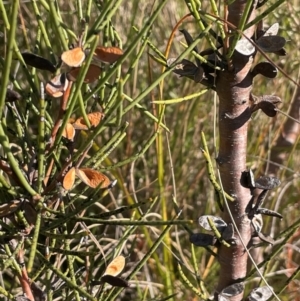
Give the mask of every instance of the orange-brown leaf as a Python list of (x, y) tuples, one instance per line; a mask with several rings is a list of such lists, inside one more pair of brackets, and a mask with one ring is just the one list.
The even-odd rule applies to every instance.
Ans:
[[(101, 69), (99, 66), (92, 64), (89, 67), (84, 80), (85, 83), (92, 83), (96, 81), (99, 77), (101, 73)], [(76, 81), (80, 71), (80, 69), (81, 68), (77, 67), (68, 72), (68, 79), (72, 81)]]
[[(102, 119), (104, 115), (103, 113), (99, 112), (95, 112), (87, 114), (87, 117), (90, 123), (91, 127), (95, 127), (99, 124)], [(83, 117), (79, 117), (73, 124), (73, 127), (76, 129), (84, 130), (88, 130), (88, 127)]]
[(85, 58), (85, 53), (81, 47), (77, 47), (70, 50), (66, 51), (62, 53), (61, 58), (64, 63), (70, 67), (76, 67), (80, 66), (83, 62)]
[(83, 168), (79, 169), (76, 169), (76, 173), (77, 175), (81, 180), (83, 182), (87, 185), (92, 188), (95, 188), (100, 185), (101, 188), (107, 188), (110, 184), (111, 182), (108, 177), (101, 173), (95, 170), (88, 168)]
[(75, 180), (75, 169), (73, 166), (66, 174), (64, 177), (63, 182), (62, 184), (64, 189), (67, 190), (73, 189), (71, 188), (73, 187)]
[(116, 47), (108, 47), (100, 46), (95, 49), (95, 54), (98, 59), (103, 62), (111, 64), (115, 62), (123, 55), (123, 52), (120, 48)]
[(106, 269), (104, 273), (104, 275), (108, 275), (115, 276), (119, 275), (121, 273), (125, 266), (125, 257), (121, 255), (113, 259), (111, 263), (110, 262)]
[(65, 128), (64, 129), (62, 133), (62, 136), (69, 140), (73, 141), (75, 134), (75, 130), (72, 124), (71, 123), (67, 123)]

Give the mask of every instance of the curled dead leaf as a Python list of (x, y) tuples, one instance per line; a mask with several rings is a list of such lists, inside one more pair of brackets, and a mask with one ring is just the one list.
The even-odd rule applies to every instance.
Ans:
[(61, 58), (64, 63), (70, 67), (78, 67), (82, 64), (85, 59), (85, 53), (81, 47), (77, 47), (70, 50), (66, 51), (62, 53)]
[(100, 46), (95, 49), (95, 54), (97, 58), (98, 59), (103, 62), (106, 63), (112, 64), (116, 62), (123, 54), (123, 52), (120, 48), (116, 47), (108, 47)]
[(83, 182), (87, 185), (92, 188), (95, 188), (100, 185), (101, 188), (105, 188), (109, 187), (111, 182), (108, 177), (101, 173), (92, 169), (88, 168), (82, 168), (80, 169), (76, 169), (76, 174), (81, 180)]
[(75, 171), (75, 167), (72, 167), (66, 174), (64, 177), (62, 184), (64, 189), (67, 190), (73, 189), (71, 188), (73, 187), (75, 180), (75, 175), (76, 175)]
[(104, 273), (104, 275), (108, 275), (115, 276), (119, 275), (123, 270), (125, 266), (125, 257), (121, 255), (113, 259), (111, 263), (110, 262), (106, 269)]
[(62, 136), (71, 141), (73, 141), (75, 134), (75, 130), (72, 124), (71, 123), (67, 123), (65, 128), (64, 129), (62, 133)]
[[(104, 117), (104, 114), (100, 112), (95, 112), (87, 114), (87, 117), (90, 123), (91, 127), (96, 127)], [(84, 130), (88, 130), (88, 127), (83, 117), (79, 117), (73, 124), (73, 126), (75, 129)]]
[(51, 96), (55, 98), (61, 97), (66, 90), (68, 85), (68, 80), (65, 73), (63, 73), (56, 76), (47, 83), (45, 87), (46, 93)]
[[(85, 83), (92, 83), (96, 81), (99, 77), (101, 73), (101, 67), (97, 66), (98, 65), (91, 64), (89, 67), (84, 80)], [(81, 68), (77, 67), (68, 72), (67, 76), (70, 81), (76, 81), (80, 71), (80, 69)]]

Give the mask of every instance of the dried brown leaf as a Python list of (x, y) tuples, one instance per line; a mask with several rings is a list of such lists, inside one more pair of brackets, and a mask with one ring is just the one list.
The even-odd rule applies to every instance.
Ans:
[(70, 67), (78, 67), (82, 64), (85, 59), (85, 53), (81, 47), (77, 47), (70, 50), (66, 51), (62, 53), (61, 58), (64, 63)]
[(113, 259), (106, 268), (104, 275), (108, 275), (115, 276), (119, 275), (123, 270), (125, 266), (125, 257), (121, 255)]
[(101, 173), (92, 169), (88, 168), (82, 168), (80, 169), (76, 169), (76, 174), (81, 180), (83, 182), (87, 185), (92, 188), (95, 188), (100, 185), (101, 188), (105, 188), (109, 187), (111, 182), (108, 177)]
[(120, 48), (116, 47), (108, 47), (100, 46), (95, 49), (95, 54), (97, 58), (101, 61), (105, 63), (113, 64), (114, 63), (123, 55), (123, 51)]
[(47, 83), (45, 87), (46, 93), (51, 96), (55, 98), (61, 97), (66, 89), (67, 89), (68, 83), (65, 72), (56, 76)]
[[(101, 67), (97, 66), (98, 65), (91, 64), (89, 67), (84, 80), (85, 83), (92, 83), (96, 81), (99, 77), (101, 73)], [(70, 81), (76, 81), (80, 71), (80, 69), (81, 68), (77, 67), (68, 72), (67, 76)]]
[(66, 174), (63, 179), (63, 180), (62, 184), (64, 189), (67, 190), (71, 190), (74, 185), (75, 179), (75, 175), (76, 175), (75, 171), (75, 167), (72, 167)]
[(65, 128), (64, 129), (62, 133), (62, 136), (69, 140), (73, 141), (75, 134), (75, 130), (72, 124), (71, 123), (67, 123)]
[[(90, 123), (91, 127), (96, 127), (104, 117), (104, 114), (100, 112), (95, 112), (87, 114), (87, 117)], [(88, 130), (88, 127), (83, 117), (79, 117), (73, 124), (73, 126), (75, 129), (84, 130)]]

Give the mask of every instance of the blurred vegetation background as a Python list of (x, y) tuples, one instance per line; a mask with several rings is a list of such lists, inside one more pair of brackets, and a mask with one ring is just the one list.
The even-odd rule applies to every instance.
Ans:
[[(157, 105), (152, 101), (182, 98), (201, 91), (206, 88), (186, 78), (180, 78), (171, 73), (163, 78), (163, 65), (153, 59), (157, 52), (165, 53), (171, 33), (178, 21), (189, 12), (186, 1), (68, 1), (20, 1), (16, 20), (10, 19), (14, 1), (1, 1), (0, 36), (1, 69), (5, 66), (9, 33), (4, 15), (7, 15), (9, 24), (16, 21), (15, 50), (32, 52), (48, 59), (55, 65), (59, 62), (60, 55), (72, 44), (76, 45), (83, 32), (87, 50), (98, 35), (100, 45), (117, 46), (124, 50), (126, 57), (120, 65), (106, 65), (99, 81), (94, 84), (80, 86), (80, 93), (86, 113), (101, 111), (108, 116), (98, 134), (82, 165), (88, 161), (91, 169), (95, 163), (87, 160), (100, 152), (123, 126), (125, 135), (101, 155), (106, 155), (98, 169), (110, 178), (119, 180), (110, 191), (96, 193), (81, 183), (61, 197), (57, 197), (59, 188), (43, 196), (43, 202), (49, 207), (49, 199), (65, 204), (55, 207), (56, 212), (64, 210), (67, 215), (86, 199), (97, 198), (93, 205), (79, 212), (64, 224), (47, 231), (48, 218), (63, 218), (58, 213), (42, 212), (42, 221), (37, 243), (38, 252), (29, 275), (47, 295), (48, 300), (83, 300), (82, 292), (75, 288), (79, 287), (93, 297), (99, 289), (101, 300), (166, 300), (169, 295), (172, 300), (199, 300), (196, 291), (187, 286), (188, 281), (201, 291), (200, 286), (204, 285), (207, 298), (212, 294), (218, 275), (218, 262), (206, 249), (194, 247), (189, 241), (189, 234), (182, 225), (171, 225), (164, 234), (165, 225), (155, 225), (155, 221), (190, 220), (188, 227), (194, 232), (201, 232), (197, 219), (204, 214), (220, 215), (214, 190), (210, 183), (201, 151), (201, 130), (205, 133), (211, 157), (215, 158), (218, 145), (217, 116), (218, 101), (214, 92), (210, 91), (192, 99), (168, 105)], [(54, 76), (47, 72), (23, 65), (14, 50), (10, 73), (10, 87), (19, 92), (22, 98), (14, 104), (8, 103), (4, 112), (8, 138), (11, 146), (19, 150), (15, 155), (20, 167), (31, 160), (38, 151), (41, 137), (38, 132), (40, 103), (40, 83), (46, 84)], [(288, 157), (276, 174), (283, 184), (268, 196), (266, 202), (268, 208), (275, 209), (284, 216), (283, 220), (265, 219), (263, 231), (275, 237), (299, 219), (299, 143), (297, 138), (293, 147), (286, 150)], [(274, 118), (269, 118), (260, 112), (254, 114), (249, 126), (247, 164), (257, 175), (268, 174), (268, 162), (271, 151), (287, 117), (280, 113)], [(299, 75), (299, 2), (289, 0), (264, 19), (267, 25), (279, 22), (281, 35), (287, 39), (286, 56), (269, 56), (297, 82)], [(299, 241), (297, 233), (273, 258), (266, 269), (265, 276), (271, 286), (280, 288), (299, 265)], [(282, 98), (281, 110), (287, 113), (298, 88), (281, 73), (275, 79), (255, 78), (253, 90), (254, 95), (274, 94)], [(11, 239), (2, 239), (0, 249), (2, 256), (0, 278), (2, 301), (6, 292), (14, 296), (22, 293), (17, 266), (8, 258)], [(120, 277), (129, 279), (130, 287), (123, 289), (91, 284), (93, 279), (99, 280), (107, 264), (119, 254), (126, 256), (126, 266)], [(113, 220), (118, 224), (84, 222), (98, 242), (98, 246), (79, 223), (78, 216), (95, 217), (123, 206), (128, 206), (139, 202), (147, 202), (138, 209), (126, 210), (111, 216), (106, 220)], [(43, 139), (47, 145), (60, 105), (60, 100), (45, 96), (47, 125)], [(68, 142), (62, 138), (57, 154), (53, 179), (69, 156)], [(176, 58), (185, 50), (181, 43), (185, 43), (183, 35), (176, 30), (168, 58)], [(23, 188), (16, 188), (16, 194), (12, 194), (2, 187), (1, 205), (16, 199), (31, 199)], [(299, 275), (280, 296), (281, 300), (296, 300), (299, 290)], [(80, 151), (95, 131), (77, 132), (74, 148)], [(179, 29), (185, 28), (195, 38), (200, 30), (191, 16), (183, 22)], [(34, 230), (24, 239), (25, 265), (28, 261)], [(143, 220), (154, 221), (151, 225), (124, 225), (120, 220), (139, 220), (141, 216)], [(70, 115), (74, 120), (82, 115), (82, 106), (76, 102)], [(248, 291), (257, 286), (259, 281), (255, 274), (246, 281)], [(209, 1), (195, 1), (204, 11), (211, 12)], [(268, 255), (272, 246), (263, 245), (260, 249), (261, 254)], [(53, 157), (46, 155), (43, 163), (45, 170)], [(182, 211), (180, 217), (175, 219), (177, 212), (175, 202)], [(57, 274), (56, 268), (75, 285), (67, 282), (62, 276)], [(207, 47), (205, 39), (198, 47), (201, 51)], [(2, 217), (2, 229), (5, 233), (6, 217)], [(160, 119), (165, 128), (158, 125), (153, 116)], [(50, 246), (50, 257), (45, 255), (46, 245)], [(186, 279), (180, 275), (178, 263), (182, 269)], [(19, 114), (24, 122), (15, 122)], [(146, 30), (152, 16), (154, 23)], [(16, 134), (20, 125), (23, 135)], [(1, 86), (1, 93), (5, 93), (6, 87)], [(276, 1), (267, 1), (267, 7)], [(259, 54), (256, 60), (265, 60)], [(17, 226), (10, 223), (9, 230)], [(160, 5), (157, 17), (153, 16)], [(150, 254), (153, 245), (157, 249)], [(135, 275), (130, 274), (138, 266)], [(194, 60), (191, 53), (187, 59)], [(15, 240), (20, 243), (19, 235)]]

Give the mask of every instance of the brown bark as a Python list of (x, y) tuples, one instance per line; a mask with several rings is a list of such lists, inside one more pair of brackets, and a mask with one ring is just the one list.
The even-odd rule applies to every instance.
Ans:
[[(218, 75), (216, 86), (216, 90), (219, 97), (219, 124), (220, 146), (217, 162), (218, 162), (223, 186), (225, 191), (235, 197), (235, 202), (229, 202), (230, 210), (241, 234), (243, 241), (247, 245), (251, 238), (251, 233), (250, 222), (248, 218), (245, 214), (245, 209), (251, 197), (250, 190), (241, 185), (241, 180), (242, 172), (246, 170), (246, 161), (247, 139), (248, 122), (251, 116), (249, 105), (249, 98), (252, 87), (252, 77), (249, 72), (252, 64), (253, 58), (244, 56), (236, 52), (232, 58), (233, 70), (222, 72)], [(236, 233), (237, 240), (235, 245), (228, 248), (222, 245), (219, 249), (220, 274), (216, 292), (220, 292), (226, 287), (236, 282), (246, 276), (247, 268), (247, 254), (240, 240)], [(236, 1), (228, 9), (228, 21), (237, 26), (247, 1)], [(227, 210), (225, 209), (222, 218), (228, 223), (232, 221)], [(241, 300), (242, 294), (238, 296), (233, 297), (229, 300)], [(246, 33), (250, 37), (253, 35), (254, 29)], [(251, 19), (255, 16), (251, 15)]]

